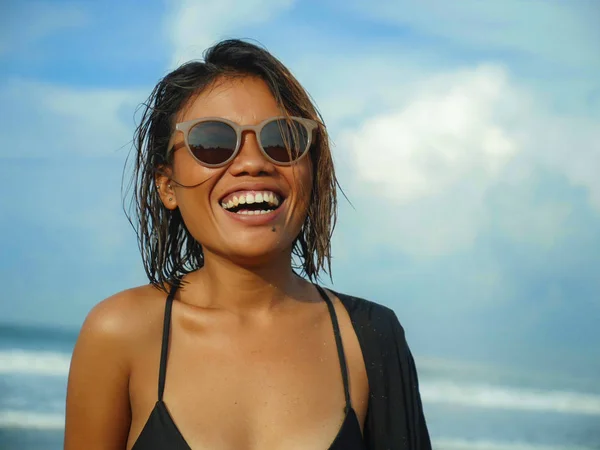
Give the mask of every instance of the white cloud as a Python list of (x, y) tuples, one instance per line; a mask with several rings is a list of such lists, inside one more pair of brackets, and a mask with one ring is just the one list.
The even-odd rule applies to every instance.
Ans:
[(433, 78), (423, 86), (401, 110), (367, 119), (359, 128), (343, 132), (338, 139), (340, 147), (350, 149), (359, 175), (365, 182), (384, 184), (384, 195), (389, 194), (395, 202), (411, 201), (424, 196), (438, 194), (467, 175), (476, 174), (474, 181), (479, 179), (485, 182), (489, 179), (495, 177), (518, 150), (514, 137), (502, 123), (514, 108), (515, 100), (503, 69), (483, 66), (470, 71)]
[(133, 113), (137, 105), (143, 101), (147, 93), (129, 89), (90, 88), (70, 87), (29, 80), (13, 79), (0, 87), (0, 110), (4, 119), (0, 124), (0, 135), (4, 136), (4, 144), (0, 152), (0, 156), (9, 157), (13, 156), (24, 157), (50, 157), (72, 154), (102, 156), (109, 156), (131, 141), (134, 128)]
[(187, 0), (171, 0), (171, 11), (166, 20), (165, 29), (173, 45), (173, 55), (171, 66), (175, 67), (189, 60), (200, 58), (204, 50), (220, 39), (228, 37), (239, 37), (229, 35), (236, 34), (247, 27), (267, 22), (292, 6), (295, 0), (229, 0), (209, 1)]
[[(437, 1), (418, 2), (377, 0), (371, 3), (353, 2), (344, 4), (377, 21), (398, 26), (398, 31), (408, 37), (393, 43), (381, 37), (332, 54), (302, 55), (295, 70), (318, 102), (335, 143), (334, 154), (340, 179), (357, 211), (343, 210), (337, 235), (355, 251), (357, 234), (362, 249), (394, 248), (421, 259), (468, 251), (491, 226), (511, 241), (547, 249), (568, 236), (574, 208), (567, 196), (559, 199), (538, 191), (541, 173), (547, 172), (584, 189), (591, 206), (600, 211), (600, 130), (594, 120), (598, 83), (595, 74), (600, 66), (600, 29), (596, 25), (597, 9), (589, 10), (579, 2), (504, 2), (502, 6), (468, 0), (459, 4)], [(311, 36), (323, 40), (323, 48), (330, 48), (326, 36)], [(492, 206), (488, 195), (492, 190), (496, 198)]]
[[(378, 220), (376, 233), (366, 233), (361, 237), (365, 245), (383, 245), (396, 247), (415, 257), (435, 257), (469, 248), (489, 222), (492, 213), (498, 229), (514, 240), (545, 247), (553, 245), (565, 231), (562, 227), (572, 208), (560, 200), (536, 198), (532, 193), (532, 177), (540, 168), (564, 175), (573, 183), (584, 187), (589, 192), (591, 204), (600, 210), (600, 183), (594, 174), (600, 166), (600, 131), (589, 120), (554, 116), (543, 109), (531, 93), (511, 80), (506, 69), (496, 65), (483, 65), (473, 68), (423, 77), (421, 81), (397, 88), (404, 100), (395, 107), (369, 116), (354, 126), (347, 126), (338, 133), (336, 152), (348, 164), (350, 185), (346, 185), (360, 212)], [(510, 199), (503, 198), (490, 207), (486, 195), (491, 189), (510, 189)]]

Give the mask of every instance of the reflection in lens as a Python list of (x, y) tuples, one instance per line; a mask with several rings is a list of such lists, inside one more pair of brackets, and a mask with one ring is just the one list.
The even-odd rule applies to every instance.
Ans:
[(188, 135), (188, 142), (193, 155), (201, 162), (206, 164), (215, 165), (221, 164), (229, 159), (232, 155), (236, 146), (237, 138), (235, 130), (225, 122), (211, 121), (199, 123), (192, 128)]
[(275, 161), (286, 163), (297, 159), (307, 150), (308, 142), (308, 131), (304, 125), (298, 121), (293, 119), (289, 120), (281, 119), (271, 121), (263, 127), (260, 136), (261, 144), (266, 153)]

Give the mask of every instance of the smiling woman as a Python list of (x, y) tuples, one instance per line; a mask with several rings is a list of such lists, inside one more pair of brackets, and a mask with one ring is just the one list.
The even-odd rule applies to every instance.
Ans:
[(136, 135), (136, 162), (132, 185), (134, 213), (129, 217), (137, 230), (149, 284), (122, 292), (97, 304), (83, 325), (72, 359), (68, 385), (65, 448), (70, 449), (327, 449), (431, 449), (421, 403), (415, 366), (400, 323), (392, 311), (376, 303), (323, 289), (315, 284), (321, 271), (330, 272), (330, 241), (336, 215), (336, 179), (325, 126), (302, 86), (277, 59), (260, 47), (241, 41), (223, 41), (207, 51), (204, 61), (184, 64), (160, 81), (149, 98)]

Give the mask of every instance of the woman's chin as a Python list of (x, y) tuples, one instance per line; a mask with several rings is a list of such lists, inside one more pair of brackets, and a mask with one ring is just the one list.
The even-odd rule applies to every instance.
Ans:
[(283, 258), (290, 258), (292, 241), (283, 246), (281, 240), (276, 237), (270, 239), (241, 239), (229, 244), (226, 248), (222, 249), (221, 255), (235, 263), (244, 266), (250, 266), (254, 267), (276, 263), (280, 263)]

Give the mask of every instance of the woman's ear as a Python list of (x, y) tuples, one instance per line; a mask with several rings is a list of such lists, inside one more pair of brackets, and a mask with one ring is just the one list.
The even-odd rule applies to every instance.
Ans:
[(177, 208), (177, 201), (175, 192), (172, 181), (170, 177), (170, 170), (159, 168), (159, 169), (155, 178), (156, 188), (159, 195), (165, 207), (170, 210), (173, 210)]

